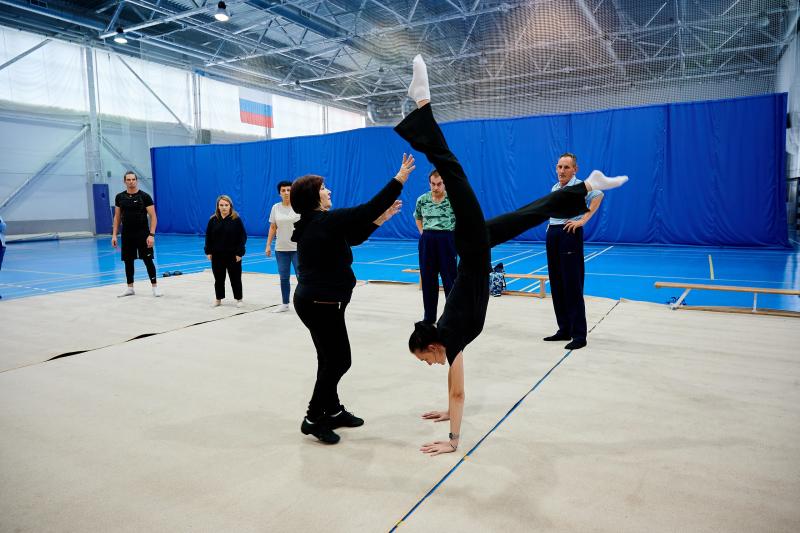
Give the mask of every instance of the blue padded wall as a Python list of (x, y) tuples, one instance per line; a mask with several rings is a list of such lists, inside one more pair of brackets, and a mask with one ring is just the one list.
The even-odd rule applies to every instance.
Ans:
[[(565, 150), (578, 154), (579, 178), (598, 168), (610, 175), (627, 174), (632, 179), (624, 188), (608, 192), (598, 213), (584, 229), (587, 241), (633, 243), (788, 247), (785, 204), (785, 141), (786, 93), (727, 100), (671, 104), (564, 115), (453, 122), (441, 126), (453, 151), (460, 158), (488, 218), (520, 206), (548, 192), (555, 181), (555, 162)], [(278, 199), (276, 183), (310, 173), (325, 176), (335, 206), (349, 206), (368, 200), (395, 172), (408, 145), (389, 128), (367, 128), (335, 134), (239, 144), (153, 148), (151, 154), (160, 232), (203, 234), (218, 194), (230, 194), (251, 235), (266, 235), (269, 210)], [(416, 238), (418, 234), (412, 217), (415, 198), (427, 190), (427, 173), (432, 167), (417, 153), (418, 165), (403, 193), (404, 210), (375, 233), (380, 238)], [(522, 240), (544, 240), (545, 226), (524, 233)]]

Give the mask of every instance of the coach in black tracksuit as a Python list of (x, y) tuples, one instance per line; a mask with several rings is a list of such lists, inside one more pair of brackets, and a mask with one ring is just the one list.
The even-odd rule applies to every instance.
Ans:
[(403, 162), (397, 174), (368, 202), (355, 207), (331, 210), (331, 191), (325, 187), (324, 179), (316, 175), (307, 175), (297, 179), (292, 185), (290, 199), (293, 210), (302, 216), (295, 226), (292, 240), (298, 244), (298, 283), (293, 300), (296, 313), (309, 330), (317, 352), (317, 378), (307, 412), (301, 426), (302, 433), (313, 435), (326, 444), (335, 444), (340, 438), (333, 430), (339, 427), (359, 427), (365, 422), (346, 410), (339, 400), (337, 389), (338, 383), (351, 365), (351, 353), (344, 315), (356, 282), (351, 266), (353, 260), (351, 247), (362, 243), (384, 222), (399, 211), (400, 203), (397, 199), (414, 165), (413, 157), (404, 155)]

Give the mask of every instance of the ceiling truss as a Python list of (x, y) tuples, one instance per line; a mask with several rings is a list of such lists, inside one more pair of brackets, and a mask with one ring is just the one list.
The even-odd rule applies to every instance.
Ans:
[[(396, 110), (405, 96), (410, 76), (410, 57), (421, 52), (429, 65), (432, 91), (441, 105), (502, 98), (529, 98), (564, 95), (571, 91), (610, 90), (655, 84), (774, 75), (778, 59), (797, 31), (798, 0), (264, 0), (227, 0), (232, 19), (226, 24), (213, 19), (217, 1), (191, 0), (116, 0), (91, 2), (0, 0), (0, 23), (54, 37), (111, 49), (121, 54), (134, 55), (271, 90), (364, 111), (387, 105)], [(122, 27), (130, 43), (122, 46), (113, 42), (117, 27)]]

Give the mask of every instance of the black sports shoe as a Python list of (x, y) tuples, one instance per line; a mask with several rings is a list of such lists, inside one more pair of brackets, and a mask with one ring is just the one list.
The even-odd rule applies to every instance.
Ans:
[(586, 346), (588, 342), (584, 339), (575, 339), (566, 345), (565, 344), (565, 349), (572, 350), (574, 350), (582, 348)]
[(335, 444), (339, 442), (340, 438), (331, 428), (327, 423), (321, 421), (314, 423), (309, 422), (306, 417), (304, 418), (301, 427), (301, 433), (308, 435), (312, 435), (325, 444)]
[(551, 336), (543, 338), (544, 341), (562, 341), (567, 340), (568, 342), (572, 338), (568, 335), (564, 334), (559, 331), (555, 334)]
[(364, 424), (364, 420), (356, 416), (349, 412), (342, 406), (342, 409), (335, 415), (329, 416), (328, 421), (331, 428), (332, 429), (343, 427), (347, 427), (352, 428), (361, 426)]

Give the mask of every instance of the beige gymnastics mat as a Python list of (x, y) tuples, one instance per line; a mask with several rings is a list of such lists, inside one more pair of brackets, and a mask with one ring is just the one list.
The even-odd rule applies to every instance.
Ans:
[(236, 308), (229, 285), (226, 291), (228, 297), (220, 308), (211, 308), (210, 304), (214, 298), (213, 277), (209, 270), (200, 273), (164, 278), (160, 278), (158, 284), (165, 294), (159, 298), (153, 297), (149, 283), (140, 281), (135, 284), (136, 296), (117, 298), (126, 286), (120, 284), (5, 301), (2, 306), (3, 318), (0, 325), (3, 340), (0, 352), (0, 371), (6, 370), (44, 361), (63, 354), (97, 348), (127, 341), (139, 336), (168, 331), (193, 324), (279, 304), (281, 300), (278, 275), (243, 273), (244, 308)]
[[(540, 342), (555, 329), (550, 300), (507, 297), (492, 299), (484, 333), (466, 352), (466, 405), (459, 452), (432, 458), (417, 451), (422, 442), (445, 438), (449, 427), (420, 420), (422, 411), (446, 408), (446, 367), (429, 367), (406, 352), (407, 335), (421, 312), (420, 292), (413, 286), (367, 284), (357, 288), (347, 314), (354, 361), (339, 390), (342, 402), (367, 422), (362, 428), (340, 430), (342, 442), (330, 448), (298, 432), (313, 383), (317, 363), (309, 335), (294, 313), (253, 312), (0, 373), (0, 529), (27, 531), (389, 531), (488, 433), (488, 437), (399, 525), (399, 531), (796, 531), (800, 522), (795, 502), (800, 500), (798, 405), (797, 327), (792, 319), (672, 312), (661, 306), (588, 298), (589, 347), (567, 355), (561, 343)], [(493, 426), (553, 368), (552, 373), (491, 433)]]

